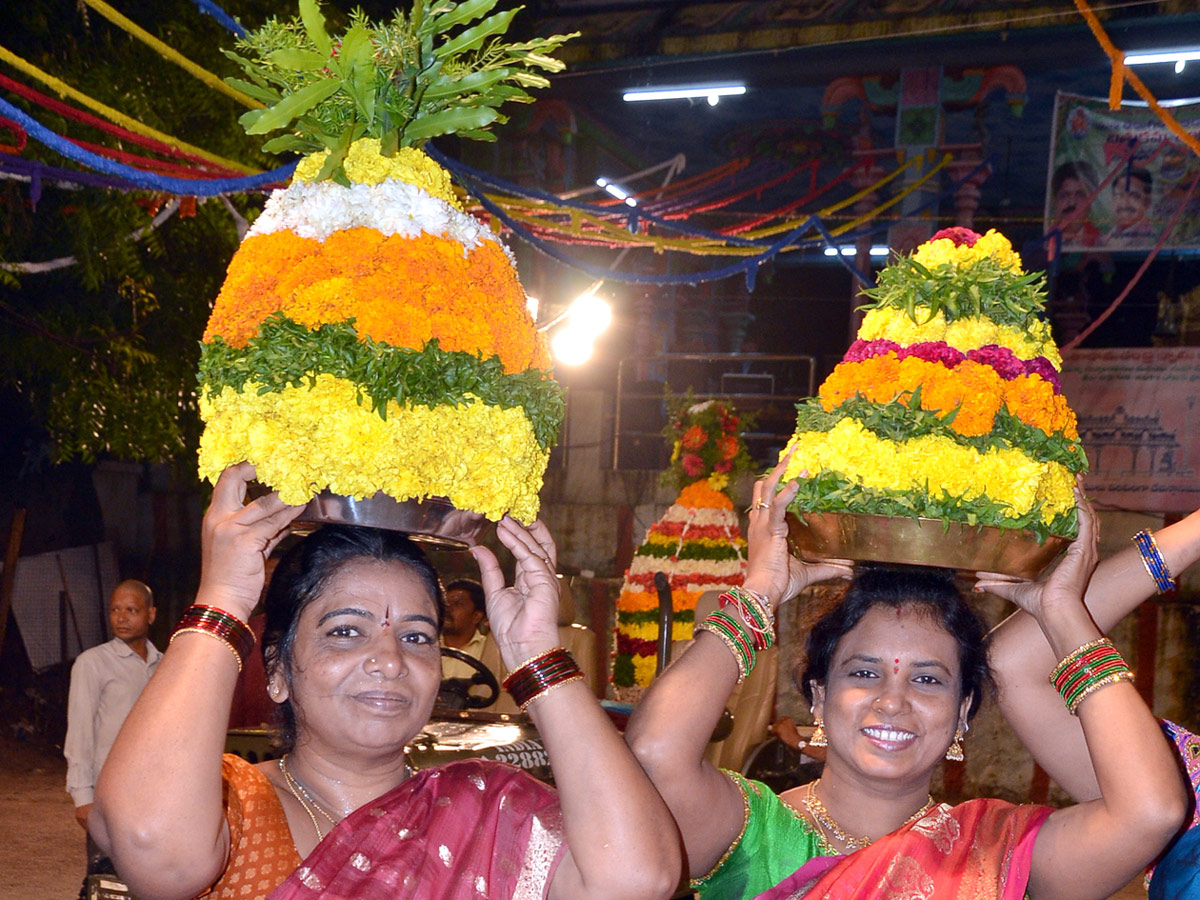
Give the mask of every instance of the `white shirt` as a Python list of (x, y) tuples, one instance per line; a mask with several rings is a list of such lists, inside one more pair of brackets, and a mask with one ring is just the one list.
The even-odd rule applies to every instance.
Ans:
[(68, 727), (63, 749), (67, 762), (67, 789), (77, 807), (92, 803), (96, 779), (123, 723), (160, 661), (162, 654), (150, 641), (146, 643), (147, 657), (145, 661), (118, 637), (90, 649), (76, 657), (71, 672), (67, 715)]
[[(476, 674), (476, 670), (467, 664), (456, 659), (442, 657), (443, 678), (470, 678)], [(477, 659), (481, 658), (486, 636), (477, 630), (472, 638), (463, 646), (456, 649)], [(443, 639), (441, 646), (448, 646)]]

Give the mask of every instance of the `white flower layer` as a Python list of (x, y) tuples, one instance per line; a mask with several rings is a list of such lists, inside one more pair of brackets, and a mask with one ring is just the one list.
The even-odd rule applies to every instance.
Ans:
[(634, 556), (628, 571), (630, 575), (646, 574), (663, 571), (670, 575), (679, 576), (701, 575), (715, 577), (730, 577), (740, 573), (743, 563), (740, 559), (713, 560), (703, 559), (687, 559), (674, 561), (656, 556)]
[(301, 237), (323, 241), (333, 233), (357, 227), (370, 227), (388, 236), (396, 234), (413, 239), (422, 233), (457, 240), (469, 252), (486, 240), (498, 241), (484, 224), (414, 185), (396, 180), (388, 180), (377, 185), (353, 184), (347, 187), (331, 182), (295, 182), (285, 189), (273, 192), (247, 235), (267, 234), (286, 229)]
[(664, 515), (660, 521), (667, 522), (685, 522), (697, 526), (735, 526), (739, 523), (736, 512), (730, 509), (708, 508), (693, 508), (674, 503)]

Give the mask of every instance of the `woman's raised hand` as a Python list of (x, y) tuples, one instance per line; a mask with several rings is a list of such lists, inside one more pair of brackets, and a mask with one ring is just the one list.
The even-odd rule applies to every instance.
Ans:
[(748, 564), (744, 583), (747, 589), (762, 593), (776, 606), (794, 597), (810, 584), (833, 578), (850, 578), (852, 570), (848, 561), (832, 560), (815, 563), (802, 562), (789, 552), (788, 542), (787, 508), (800, 488), (796, 481), (789, 482), (782, 490), (778, 490), (778, 484), (790, 460), (790, 453), (767, 475), (755, 482), (748, 529)]
[(253, 465), (244, 462), (226, 469), (218, 479), (202, 527), (202, 575), (196, 602), (218, 607), (247, 621), (259, 599), (265, 582), (265, 559), (287, 533), (288, 526), (305, 507), (287, 505), (273, 492), (246, 504), (247, 485), (256, 478)]
[(976, 590), (989, 592), (1012, 602), (1041, 621), (1046, 613), (1080, 606), (1089, 581), (1098, 561), (1099, 526), (1091, 502), (1084, 497), (1081, 486), (1078, 482), (1075, 488), (1079, 526), (1078, 536), (1069, 547), (1065, 556), (1046, 580), (1033, 582), (985, 572), (977, 573)]
[(506, 586), (503, 573), (494, 554), (487, 547), (475, 546), (471, 551), (480, 568), (481, 581), (485, 591), (489, 626), (496, 639), (506, 666), (511, 670), (532, 657), (560, 645), (557, 622), (560, 588), (556, 576), (556, 547), (548, 529), (539, 519), (527, 528), (506, 515), (497, 526), (497, 536), (514, 557), (516, 566), (513, 586)]

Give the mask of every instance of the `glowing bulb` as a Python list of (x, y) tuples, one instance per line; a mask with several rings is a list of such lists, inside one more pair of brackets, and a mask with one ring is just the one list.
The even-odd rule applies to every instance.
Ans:
[(1176, 74), (1182, 74), (1184, 70), (1186, 63), (1186, 59), (1180, 58), (1175, 62), (1174, 70)]
[(572, 303), (570, 314), (570, 327), (564, 330), (577, 329), (582, 332), (593, 336), (602, 332), (611, 324), (612, 318), (611, 306), (604, 300), (595, 296), (593, 292), (586, 292)]
[(567, 327), (562, 329), (556, 334), (551, 343), (552, 349), (556, 360), (568, 366), (577, 366), (585, 362), (591, 357), (594, 347), (591, 335), (582, 328), (578, 327)]
[(707, 101), (709, 105), (714, 107), (719, 104), (720, 99), (720, 95), (716, 94), (711, 94), (707, 97)]

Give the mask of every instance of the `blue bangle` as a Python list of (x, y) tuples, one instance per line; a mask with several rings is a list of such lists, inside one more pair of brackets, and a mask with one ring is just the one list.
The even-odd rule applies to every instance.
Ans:
[(1151, 532), (1145, 529), (1135, 534), (1132, 539), (1139, 551), (1144, 565), (1148, 573), (1156, 585), (1158, 593), (1166, 593), (1176, 589), (1176, 582), (1160, 552), (1156, 542)]

